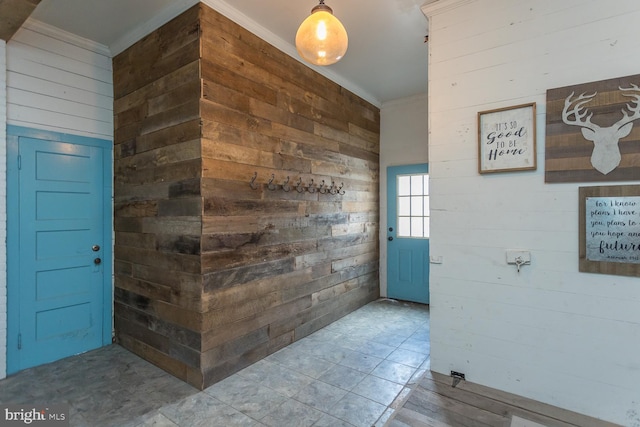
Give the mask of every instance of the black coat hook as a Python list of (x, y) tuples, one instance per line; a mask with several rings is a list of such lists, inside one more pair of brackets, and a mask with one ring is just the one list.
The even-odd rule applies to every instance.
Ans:
[(290, 177), (288, 175), (287, 178), (285, 182), (283, 183), (282, 188), (285, 192), (289, 192), (291, 189), (290, 185), (289, 184)]
[(254, 190), (255, 190), (259, 187), (255, 184), (255, 181), (257, 177), (257, 173), (256, 171), (251, 179), (250, 183), (250, 187)]
[(272, 173), (271, 178), (268, 183), (268, 188), (270, 191), (274, 191), (276, 189), (276, 185), (274, 183), (273, 185), (274, 178), (275, 180), (275, 175), (273, 174)]
[(317, 190), (313, 179), (311, 179), (310, 183), (307, 189), (309, 193), (315, 193)]
[(322, 180), (322, 181), (319, 187), (318, 191), (322, 194), (326, 194), (327, 192), (327, 188), (325, 186), (325, 180)]

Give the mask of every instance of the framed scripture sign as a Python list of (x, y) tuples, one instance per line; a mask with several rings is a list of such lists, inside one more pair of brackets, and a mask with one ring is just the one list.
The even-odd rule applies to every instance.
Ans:
[(529, 170), (535, 170), (537, 166), (536, 159), (536, 125), (535, 121), (536, 103), (532, 103), (486, 111), (478, 112), (479, 158), (479, 173), (486, 173)]
[(579, 187), (579, 271), (585, 272), (631, 276), (640, 276), (640, 185), (622, 185), (613, 186)]

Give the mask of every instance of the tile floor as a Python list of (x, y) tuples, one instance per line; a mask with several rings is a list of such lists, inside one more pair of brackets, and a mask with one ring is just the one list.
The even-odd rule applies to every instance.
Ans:
[(252, 365), (203, 391), (199, 391), (116, 345), (110, 346), (43, 366), (23, 371), (0, 382), (0, 404), (13, 403), (51, 404), (67, 402), (70, 406), (70, 425), (75, 426), (114, 426), (123, 427), (152, 426), (183, 427), (206, 426), (249, 426), (382, 427), (409, 392), (410, 388), (429, 367), (429, 312), (427, 306), (381, 299), (367, 305), (313, 334)]

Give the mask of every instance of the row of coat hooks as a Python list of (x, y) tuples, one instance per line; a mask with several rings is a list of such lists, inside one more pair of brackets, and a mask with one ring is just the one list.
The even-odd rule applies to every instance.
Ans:
[[(323, 179), (320, 184), (316, 184), (312, 178), (309, 184), (305, 186), (300, 176), (298, 180), (295, 184), (290, 184), (290, 176), (287, 176), (285, 181), (280, 185), (274, 182), (275, 178), (275, 174), (272, 174), (270, 179), (267, 184), (267, 189), (274, 191), (280, 187), (283, 191), (288, 192), (295, 189), (299, 193), (306, 191), (310, 193), (315, 193), (317, 192), (322, 194), (343, 195), (345, 194), (344, 183), (341, 183), (338, 187), (333, 180), (330, 186), (325, 183)], [(260, 186), (255, 182), (259, 173), (255, 172), (249, 183), (250, 187), (254, 190), (258, 189)]]

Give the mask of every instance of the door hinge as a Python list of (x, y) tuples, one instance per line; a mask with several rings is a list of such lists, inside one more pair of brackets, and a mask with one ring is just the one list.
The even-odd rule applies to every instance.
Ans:
[(17, 162), (18, 171), (19, 170), (21, 170), (21, 155), (18, 155)]
[(18, 350), (21, 350), (22, 346), (22, 335), (20, 332), (18, 335)]

